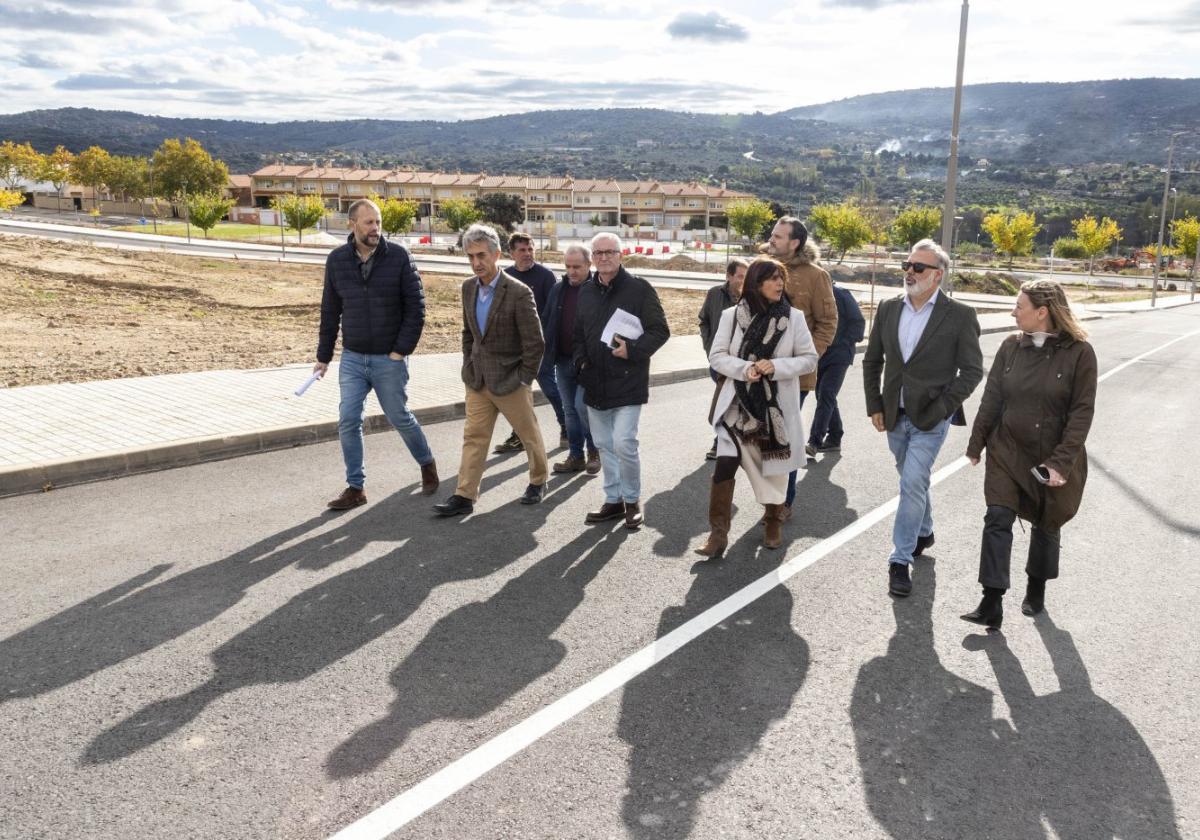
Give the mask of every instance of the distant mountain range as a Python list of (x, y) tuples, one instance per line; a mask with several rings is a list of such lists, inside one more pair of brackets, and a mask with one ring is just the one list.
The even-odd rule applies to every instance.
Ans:
[[(948, 147), (952, 89), (938, 88), (873, 94), (771, 114), (712, 115), (641, 109), (543, 111), (458, 122), (384, 120), (257, 122), (227, 120), (166, 118), (123, 112), (69, 108), (0, 115), (0, 139), (31, 142), (45, 152), (60, 144), (77, 151), (94, 143), (120, 154), (147, 154), (169, 137), (193, 136), (237, 171), (249, 171), (273, 159), (334, 158), (339, 162), (520, 173), (669, 177), (706, 177), (722, 164), (729, 167), (744, 163), (750, 151), (758, 161), (785, 161), (799, 152), (831, 147), (843, 151), (887, 151), (944, 157)], [(965, 87), (959, 152), (963, 157), (1046, 164), (1163, 161), (1170, 132), (1191, 129), (1176, 149), (1180, 160), (1200, 158), (1200, 79), (1139, 79), (1067, 83), (1006, 83)]]

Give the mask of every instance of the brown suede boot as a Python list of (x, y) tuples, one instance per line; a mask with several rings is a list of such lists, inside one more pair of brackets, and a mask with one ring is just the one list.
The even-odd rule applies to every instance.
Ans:
[(428, 464), (421, 466), (422, 486), (422, 494), (428, 496), (434, 494), (437, 490), (440, 482), (437, 471), (436, 461), (432, 461)]
[(696, 553), (708, 557), (717, 557), (724, 552), (728, 544), (728, 534), (731, 522), (732, 510), (732, 500), (735, 483), (734, 478), (719, 482), (712, 482), (710, 489), (709, 522), (712, 529), (706, 543), (701, 547), (696, 549)]
[(764, 520), (765, 528), (763, 538), (763, 545), (767, 548), (772, 549), (779, 548), (782, 543), (781, 526), (783, 519), (783, 505), (768, 504), (764, 506)]

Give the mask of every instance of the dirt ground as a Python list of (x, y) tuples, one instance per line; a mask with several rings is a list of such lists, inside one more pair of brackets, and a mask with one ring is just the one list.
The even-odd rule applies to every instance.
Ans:
[[(319, 266), (240, 261), (164, 254), (123, 252), (76, 243), (63, 243), (0, 234), (0, 386), (10, 387), (208, 370), (261, 368), (314, 360), (323, 274)], [(418, 353), (454, 352), (461, 347), (460, 279), (424, 273), (428, 317)], [(659, 290), (673, 335), (694, 334), (704, 292)]]

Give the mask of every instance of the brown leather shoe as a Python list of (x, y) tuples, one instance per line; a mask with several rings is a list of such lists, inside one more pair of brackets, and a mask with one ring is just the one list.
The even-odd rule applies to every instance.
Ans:
[(361, 488), (347, 487), (341, 494), (341, 495), (327, 504), (328, 508), (334, 510), (347, 510), (364, 504), (368, 501), (365, 493)]
[(582, 471), (586, 468), (586, 460), (581, 456), (568, 456), (566, 459), (553, 465), (553, 473), (574, 473)]
[(625, 523), (625, 527), (630, 530), (637, 530), (643, 524), (644, 518), (642, 514), (638, 503), (625, 503), (624, 507)]
[(782, 517), (781, 510), (785, 505), (766, 504), (764, 515), (765, 528), (763, 538), (763, 545), (769, 549), (775, 549), (780, 547), (782, 543), (781, 527)]
[(588, 452), (586, 462), (586, 473), (589, 475), (596, 475), (601, 471), (602, 467), (599, 454), (597, 450), (593, 449)]
[(435, 461), (432, 461), (428, 464), (421, 466), (422, 487), (421, 491), (424, 496), (433, 495), (438, 489), (440, 482)]
[(614, 503), (605, 502), (598, 510), (587, 513), (585, 519), (585, 523), (590, 524), (596, 524), (602, 522), (620, 518), (625, 516), (625, 504), (619, 501)]

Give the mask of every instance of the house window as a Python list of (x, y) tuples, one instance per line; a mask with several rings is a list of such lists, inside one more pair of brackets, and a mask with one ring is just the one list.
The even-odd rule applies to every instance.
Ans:
[(623, 206), (635, 206), (635, 199), (629, 198), (625, 198), (621, 201)]
[(686, 205), (690, 208), (696, 208), (700, 207), (700, 202), (696, 200), (689, 200)]
[(360, 195), (362, 191), (362, 186), (358, 184), (351, 184), (347, 186), (347, 193), (351, 195)]

